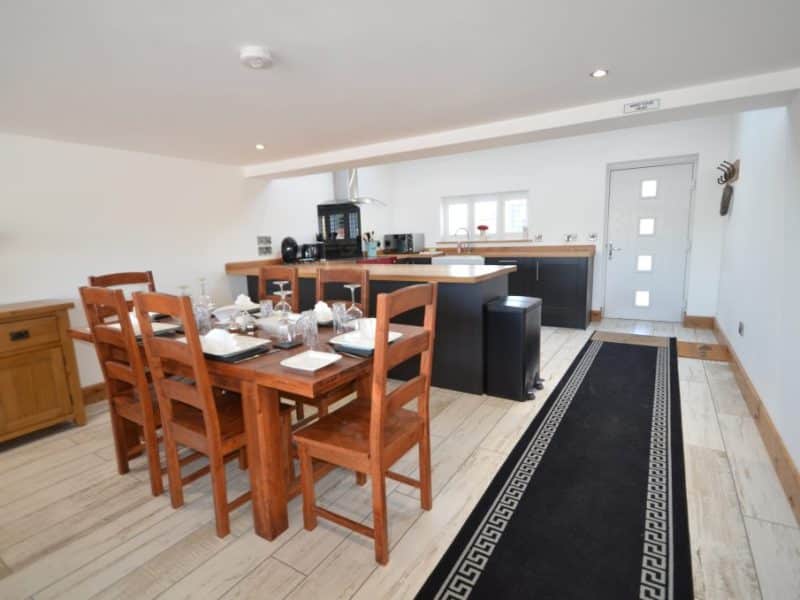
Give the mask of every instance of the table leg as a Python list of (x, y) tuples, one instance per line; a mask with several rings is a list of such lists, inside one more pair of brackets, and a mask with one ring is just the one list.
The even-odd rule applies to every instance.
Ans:
[(257, 386), (249, 381), (242, 384), (242, 398), (247, 439), (248, 468), (250, 479), (254, 520), (254, 528), (257, 534), (269, 540), (274, 539), (288, 528), (287, 489), (281, 463), (281, 430), (280, 426), (279, 395), (275, 390)]
[(372, 384), (372, 372), (370, 370), (360, 376), (356, 382), (356, 398), (360, 401), (371, 402)]

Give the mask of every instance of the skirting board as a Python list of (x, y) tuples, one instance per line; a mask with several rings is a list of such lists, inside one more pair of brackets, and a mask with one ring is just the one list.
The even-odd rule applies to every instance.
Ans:
[(724, 344), (710, 344), (693, 342), (677, 341), (677, 348), (679, 357), (713, 361), (730, 362), (730, 354), (729, 347)]
[(85, 405), (100, 402), (106, 399), (106, 388), (104, 383), (99, 383), (87, 386), (81, 388), (83, 399)]
[(726, 336), (715, 320), (714, 325), (714, 332), (719, 342), (727, 347), (731, 357), (731, 364), (735, 377), (761, 436), (774, 467), (794, 513), (796, 521), (800, 524), (800, 474), (771, 418), (765, 405)]
[(711, 316), (684, 315), (683, 322), (683, 326), (687, 328), (715, 330), (715, 317)]

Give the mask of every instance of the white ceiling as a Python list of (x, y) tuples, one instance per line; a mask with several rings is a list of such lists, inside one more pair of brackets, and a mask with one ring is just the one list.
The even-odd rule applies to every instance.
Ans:
[[(800, 3), (796, 0), (694, 0), (518, 1), (498, 0), (307, 1), (118, 0), (3, 0), (0, 4), (0, 131), (232, 164), (277, 160), (488, 122), (644, 93), (800, 66)], [(265, 44), (271, 48), (276, 62), (270, 71), (250, 71), (238, 64), (238, 48), (247, 44)], [(587, 74), (598, 66), (612, 71), (606, 80), (592, 80)], [(260, 153), (253, 147), (260, 142), (267, 147)]]

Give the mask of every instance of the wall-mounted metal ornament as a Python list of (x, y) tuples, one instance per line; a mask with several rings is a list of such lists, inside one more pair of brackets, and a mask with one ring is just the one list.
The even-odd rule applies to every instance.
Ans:
[(717, 167), (718, 170), (722, 171), (722, 175), (717, 180), (717, 184), (723, 185), (734, 182), (738, 179), (740, 162), (738, 159), (732, 163), (723, 160)]
[(729, 213), (733, 196), (733, 187), (731, 184), (738, 180), (740, 169), (740, 161), (737, 159), (732, 163), (728, 161), (724, 161), (716, 168), (723, 173), (717, 178), (717, 183), (724, 186), (720, 206), (720, 215), (724, 216)]
[(726, 184), (723, 190), (721, 202), (720, 207), (720, 215), (724, 216), (728, 214), (732, 200), (733, 194), (733, 188), (730, 184)]

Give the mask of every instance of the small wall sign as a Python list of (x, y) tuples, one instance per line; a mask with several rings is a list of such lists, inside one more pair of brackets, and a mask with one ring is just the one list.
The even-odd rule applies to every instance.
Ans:
[(656, 110), (660, 108), (660, 99), (650, 99), (646, 100), (642, 100), (624, 104), (624, 113), (627, 114)]

